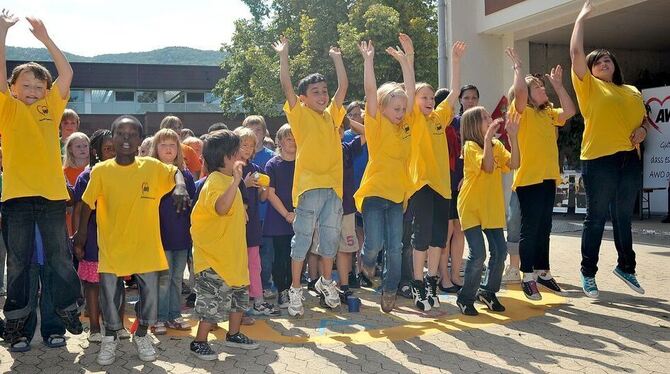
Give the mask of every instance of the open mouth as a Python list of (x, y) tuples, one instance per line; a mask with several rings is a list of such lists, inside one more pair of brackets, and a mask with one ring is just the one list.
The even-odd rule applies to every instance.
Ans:
[(123, 142), (125, 143), (122, 143), (121, 147), (124, 149), (130, 149), (130, 144), (127, 142)]

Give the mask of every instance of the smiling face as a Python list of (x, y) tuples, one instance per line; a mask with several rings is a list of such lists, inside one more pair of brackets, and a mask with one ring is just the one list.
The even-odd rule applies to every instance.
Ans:
[(293, 136), (289, 134), (280, 140), (280, 144), (282, 152), (286, 152), (288, 154), (295, 154), (297, 150), (297, 146), (295, 140)]
[(593, 64), (591, 68), (591, 74), (595, 77), (601, 80), (608, 82), (612, 82), (615, 69), (614, 63), (612, 59), (609, 55), (605, 54), (596, 60)]
[(10, 89), (13, 96), (27, 105), (30, 105), (38, 101), (46, 96), (47, 88), (47, 81), (38, 79), (32, 71), (28, 70), (24, 70), (18, 76), (15, 83), (11, 85)]
[(407, 110), (407, 96), (396, 96), (391, 98), (386, 106), (382, 108), (382, 113), (389, 121), (395, 125), (401, 124)]
[(426, 86), (427, 87), (423, 87), (416, 92), (416, 96), (415, 100), (420, 109), (422, 113), (426, 116), (430, 115), (433, 110), (434, 110), (435, 106), (434, 92), (431, 88)]
[(246, 126), (253, 131), (255, 136), (256, 136), (256, 150), (259, 151), (262, 149), (263, 145), (263, 141), (265, 137), (266, 133), (265, 129), (262, 125), (257, 123), (253, 123)]
[(352, 120), (362, 124), (363, 122), (363, 111), (360, 106), (359, 108), (358, 106), (350, 110), (347, 116)]
[(253, 138), (246, 137), (241, 140), (240, 145), (239, 152), (239, 156), (241, 160), (246, 162), (250, 159), (254, 152), (256, 144), (256, 142)]
[(140, 130), (137, 124), (130, 119), (123, 119), (115, 128), (112, 140), (116, 157), (134, 157), (137, 153), (138, 148), (141, 142)]
[(319, 113), (323, 113), (327, 107), (329, 102), (329, 97), (327, 83), (324, 81), (320, 82), (314, 83), (308, 85), (305, 95), (300, 96), (301, 101), (308, 107), (313, 110)]
[(549, 99), (546, 93), (546, 89), (544, 85), (535, 81), (530, 84), (530, 99), (535, 107), (540, 107), (548, 103)]

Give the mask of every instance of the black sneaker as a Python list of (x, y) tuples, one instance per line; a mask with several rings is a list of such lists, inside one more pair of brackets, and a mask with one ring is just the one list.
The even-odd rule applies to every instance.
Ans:
[(363, 287), (372, 287), (373, 285), (373, 283), (370, 278), (369, 278), (362, 272), (358, 274), (359, 282), (360, 286)]
[(193, 308), (195, 304), (196, 297), (196, 293), (191, 293), (186, 299), (185, 305), (187, 306), (185, 307)]
[(413, 280), (411, 283), (412, 293), (414, 301), (415, 306), (420, 310), (427, 311), (431, 310), (431, 305), (427, 297), (426, 291), (426, 287), (423, 281), (419, 280)]
[(193, 355), (202, 360), (210, 361), (215, 360), (219, 357), (211, 348), (209, 344), (206, 342), (191, 341), (190, 346), (190, 350)]
[(479, 314), (475, 307), (473, 303), (466, 303), (468, 304), (463, 303), (460, 299), (457, 299), (456, 302), (460, 310), (463, 315), (472, 316), (476, 316)]
[(565, 293), (558, 284), (552, 276), (550, 274), (548, 279), (544, 279), (541, 274), (537, 279), (536, 282), (546, 288), (559, 295), (565, 295)]
[(73, 310), (65, 311), (64, 310), (56, 311), (56, 313), (60, 318), (64, 325), (67, 331), (74, 335), (80, 335), (83, 331), (83, 327), (80, 320), (80, 313), (78, 309)]
[(247, 350), (251, 350), (256, 349), (260, 346), (255, 342), (240, 332), (233, 335), (226, 333), (226, 340), (225, 345), (229, 347), (239, 348)]
[(348, 279), (349, 287), (355, 289), (360, 288), (360, 281), (357, 275), (356, 276), (353, 272), (349, 272), (348, 277)]
[(4, 325), (2, 336), (3, 340), (8, 343), (12, 344), (16, 342), (22, 338), (22, 333), (24, 329), (28, 316), (16, 319), (7, 319)]
[(317, 279), (308, 281), (307, 283), (307, 287), (308, 291), (312, 291), (318, 293), (315, 287), (316, 283), (318, 279), (317, 277)]
[(526, 298), (530, 299), (531, 300), (537, 301), (542, 299), (542, 297), (537, 287), (537, 283), (534, 279), (529, 281), (522, 281), (522, 289)]
[(427, 299), (432, 308), (439, 308), (440, 306), (439, 298), (437, 292), (437, 287), (439, 280), (437, 276), (426, 276), (425, 280), (426, 294)]
[(402, 282), (401, 283), (397, 292), (398, 295), (403, 297), (407, 299), (412, 299), (412, 293), (410, 284)]
[(478, 300), (483, 303), (487, 306), (489, 310), (496, 312), (501, 312), (505, 311), (505, 307), (500, 303), (495, 294), (496, 293), (480, 290), (477, 295)]

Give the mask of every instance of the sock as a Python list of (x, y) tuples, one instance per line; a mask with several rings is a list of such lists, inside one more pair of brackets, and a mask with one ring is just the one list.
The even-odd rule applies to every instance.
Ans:
[(146, 336), (148, 328), (149, 327), (141, 324), (140, 324), (137, 329), (135, 333), (135, 335), (139, 337), (143, 337)]
[(326, 279), (325, 277), (321, 276), (321, 280), (322, 284), (328, 284), (332, 283), (332, 279)]
[(528, 273), (523, 273), (523, 282), (529, 282), (534, 280), (534, 273), (532, 272)]

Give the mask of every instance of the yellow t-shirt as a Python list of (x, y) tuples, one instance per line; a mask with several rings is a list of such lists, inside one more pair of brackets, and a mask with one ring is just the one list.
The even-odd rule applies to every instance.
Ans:
[(216, 171), (208, 176), (204, 184), (198, 200), (191, 214), (191, 232), (194, 248), (194, 271), (197, 273), (211, 267), (229, 286), (238, 287), (249, 285), (248, 258), (247, 252), (245, 211), (240, 191), (236, 187), (236, 195), (233, 203), (228, 213), (222, 216), (217, 213), (215, 207), (216, 201), (229, 187), (233, 182), (233, 177)]
[(119, 276), (165, 270), (168, 266), (161, 240), (159, 217), (159, 204), (162, 197), (174, 188), (177, 168), (150, 157), (136, 157), (134, 163), (126, 166), (119, 165), (114, 158), (97, 164), (91, 170), (91, 179), (81, 199), (90, 207), (95, 208), (98, 228), (99, 273), (111, 273)]
[(572, 81), (581, 113), (584, 117), (585, 127), (582, 140), (580, 159), (585, 160), (590, 160), (609, 155), (622, 151), (629, 151), (635, 149), (630, 140), (630, 136), (635, 129), (640, 126), (645, 114), (645, 108), (641, 94), (634, 86), (626, 85), (617, 86), (616, 84), (603, 81), (593, 76), (588, 70), (581, 81), (572, 70)]
[(69, 99), (61, 97), (58, 87), (54, 85), (44, 98), (30, 105), (25, 104), (19, 100), (11, 96), (9, 90), (0, 93), (0, 133), (2, 137), (3, 159), (3, 165), (5, 177), (2, 194), (2, 201), (21, 197), (40, 196), (50, 200), (65, 200), (69, 198), (63, 173), (59, 136), (59, 128), (61, 117)]
[(466, 141), (463, 149), (464, 161), (464, 175), (463, 184), (459, 193), (457, 207), (461, 224), (463, 230), (478, 226), (484, 229), (505, 228), (505, 214), (504, 197), (502, 183), (502, 173), (510, 171), (508, 164), (512, 156), (498, 139), (493, 139), (494, 169), (492, 173), (486, 173), (481, 168), (484, 156), (483, 149), (476, 143), (472, 141)]
[(450, 170), (449, 154), (445, 130), (450, 124), (453, 118), (453, 111), (448, 101), (444, 100), (438, 107), (427, 116), (423, 115), (418, 105), (414, 105), (413, 112), (414, 121), (412, 125), (412, 141), (409, 172), (412, 185), (410, 196), (423, 187), (427, 185), (446, 199), (451, 199)]
[(297, 207), (300, 195), (309, 190), (321, 188), (332, 188), (341, 199), (343, 192), (343, 162), (341, 138), (339, 132), (339, 128), (346, 113), (345, 109), (332, 101), (325, 111), (321, 114), (309, 108), (299, 100), (292, 109), (287, 101), (283, 107), (297, 145), (294, 180), (292, 194), (293, 204)]
[(366, 110), (364, 119), (366, 140), (369, 153), (369, 159), (359, 188), (354, 195), (357, 211), (362, 212), (364, 198), (374, 196), (383, 198), (396, 203), (405, 203), (409, 196), (410, 184), (408, 164), (411, 150), (411, 124), (412, 115), (406, 116), (401, 124), (394, 126), (378, 109), (376, 117), (369, 116)]
[[(547, 108), (543, 110), (537, 110), (527, 105), (520, 117), (518, 138), (520, 154), (520, 166), (515, 172), (512, 188), (542, 183), (545, 179), (553, 179), (560, 183), (560, 178), (556, 126), (563, 126), (566, 122), (559, 122), (559, 116), (564, 110), (553, 108)], [(509, 108), (511, 113), (516, 113), (515, 103), (513, 100)]]

